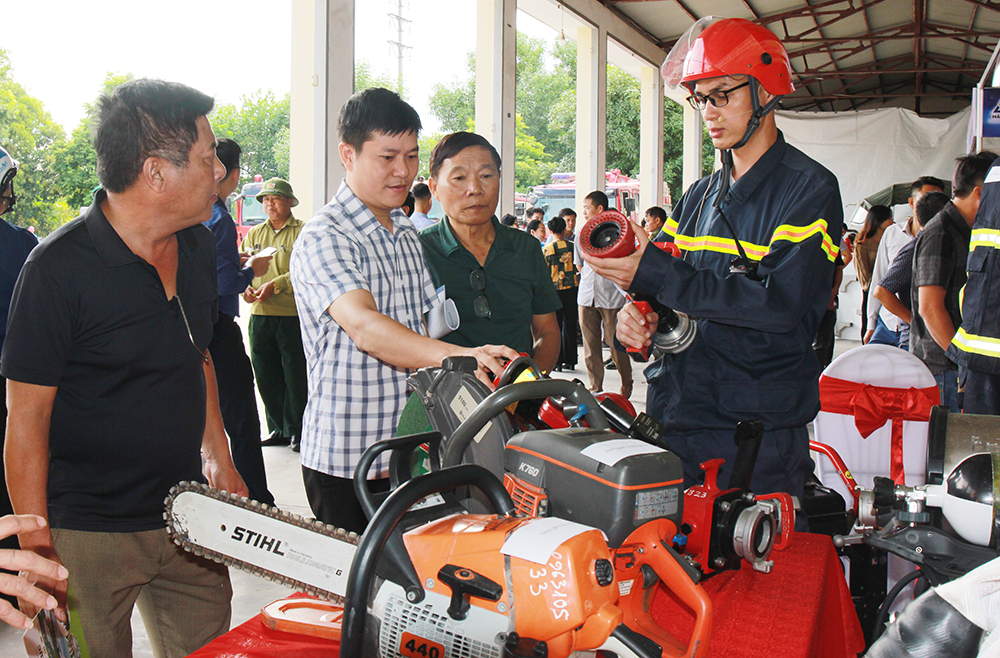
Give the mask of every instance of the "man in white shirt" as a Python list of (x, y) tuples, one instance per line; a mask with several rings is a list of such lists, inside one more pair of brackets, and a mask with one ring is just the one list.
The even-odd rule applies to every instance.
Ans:
[[(631, 362), (626, 352), (616, 350), (614, 340), (618, 310), (625, 305), (626, 299), (621, 289), (612, 282), (600, 276), (583, 259), (581, 248), (577, 240), (574, 252), (574, 261), (581, 274), (578, 292), (579, 319), (584, 348), (584, 362), (588, 375), (590, 391), (603, 391), (604, 365), (602, 342), (609, 345), (612, 359), (621, 376), (621, 394), (627, 398), (631, 395), (633, 387)], [(604, 191), (596, 190), (585, 197), (582, 208), (584, 221), (608, 209), (609, 201)]]
[(411, 192), (414, 198), (414, 211), (409, 218), (418, 232), (433, 225), (436, 221), (428, 217), (427, 213), (430, 212), (432, 205), (432, 196), (427, 184), (423, 183), (419, 183), (412, 188)]
[[(882, 306), (874, 296), (870, 294), (865, 311), (868, 317), (868, 331), (862, 341), (866, 344), (886, 344), (898, 346), (901, 320)], [(913, 237), (897, 224), (893, 224), (886, 229), (879, 244), (871, 280), (876, 282), (881, 281), (897, 254)], [(943, 192), (943, 187), (940, 180), (927, 176), (922, 176), (914, 182), (908, 202), (912, 210), (919, 198), (928, 192), (936, 191)]]
[[(418, 368), (439, 365), (448, 356), (473, 356), (479, 365), (478, 376), (485, 382), (503, 371), (502, 361), (518, 357), (511, 348), (491, 345), (468, 348), (427, 338), (424, 317), (437, 297), (418, 236), (400, 208), (419, 167), (418, 133), (422, 124), (415, 110), (392, 91), (373, 87), (352, 96), (341, 110), (338, 121), (339, 155), (347, 173), (334, 197), (304, 226), (291, 255), (291, 277), (298, 307), (308, 371), (308, 400), (302, 426), (301, 458), (306, 495), (316, 520), (361, 534), (368, 522), (355, 493), (353, 476), (360, 457), (372, 443), (394, 436), (407, 398), (407, 374)], [(376, 492), (389, 490), (388, 458), (378, 458), (369, 473), (369, 488)]]

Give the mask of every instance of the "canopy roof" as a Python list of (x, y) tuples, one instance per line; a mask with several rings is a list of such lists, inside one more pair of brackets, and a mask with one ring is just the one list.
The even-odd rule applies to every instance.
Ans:
[(607, 8), (627, 20), (668, 51), (679, 36), (698, 18), (708, 15), (744, 18), (765, 26), (784, 42), (793, 66), (796, 91), (783, 99), (782, 106), (789, 110), (847, 111), (891, 106), (904, 107), (924, 116), (949, 115), (970, 105), (971, 90), (981, 78), (1000, 36), (1000, 0), (767, 0), (597, 0)]

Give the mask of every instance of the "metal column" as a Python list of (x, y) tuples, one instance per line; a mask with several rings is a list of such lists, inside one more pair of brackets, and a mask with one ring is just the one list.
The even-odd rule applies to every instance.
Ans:
[(584, 197), (594, 190), (605, 191), (606, 151), (607, 60), (607, 34), (602, 28), (588, 27), (578, 27), (577, 32), (578, 55), (577, 60), (577, 104), (576, 189), (575, 208), (582, 208)]
[(499, 152), (503, 166), (498, 216), (514, 212), (516, 123), (515, 116), (516, 31), (515, 26), (517, 0), (478, 0), (477, 16), (476, 87), (475, 123), (477, 133), (487, 138)]

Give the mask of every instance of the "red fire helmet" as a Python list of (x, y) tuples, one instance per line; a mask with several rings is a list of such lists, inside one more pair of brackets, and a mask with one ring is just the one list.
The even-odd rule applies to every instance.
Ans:
[(703, 79), (726, 76), (751, 75), (772, 95), (781, 96), (794, 92), (789, 58), (781, 42), (766, 28), (744, 19), (706, 17), (699, 20), (680, 37), (661, 67), (661, 73), (666, 84), (673, 89), (683, 83), (693, 91), (694, 83)]

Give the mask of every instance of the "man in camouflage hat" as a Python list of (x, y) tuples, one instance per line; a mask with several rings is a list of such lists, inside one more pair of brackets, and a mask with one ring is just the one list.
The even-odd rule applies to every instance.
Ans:
[(245, 301), (252, 304), (249, 325), (250, 354), (270, 433), (263, 445), (289, 445), (297, 452), (307, 394), (306, 364), (301, 339), (299, 324), (289, 271), (289, 266), (293, 245), (305, 223), (292, 216), (291, 208), (299, 204), (288, 181), (277, 177), (267, 180), (256, 198), (264, 207), (268, 220), (252, 228), (243, 241), (242, 251), (249, 256), (268, 248), (276, 249), (266, 274), (254, 279), (243, 295)]

